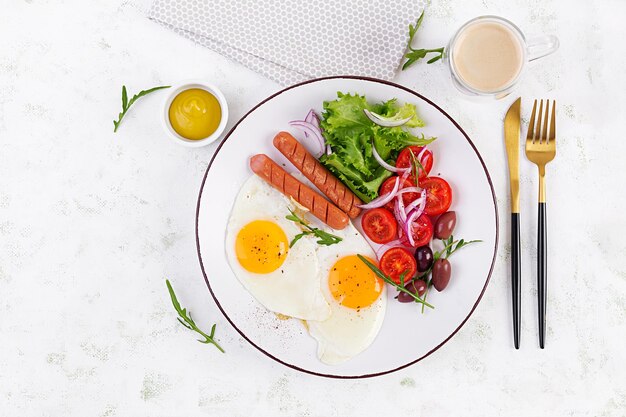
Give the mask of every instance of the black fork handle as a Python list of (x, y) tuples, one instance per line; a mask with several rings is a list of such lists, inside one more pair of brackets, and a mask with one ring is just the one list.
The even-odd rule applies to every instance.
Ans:
[(547, 289), (547, 230), (546, 207), (546, 202), (540, 202), (538, 206), (538, 261), (537, 268), (538, 290), (538, 311), (539, 333), (539, 345), (542, 350), (545, 345), (546, 319)]
[(520, 346), (521, 320), (521, 287), (520, 283), (521, 269), (520, 227), (520, 213), (512, 213), (511, 222), (511, 269), (512, 291), (513, 327), (514, 345), (517, 350)]

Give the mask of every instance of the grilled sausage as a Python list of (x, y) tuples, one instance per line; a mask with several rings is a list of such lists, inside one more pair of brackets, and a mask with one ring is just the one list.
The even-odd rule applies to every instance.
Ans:
[(250, 166), (252, 170), (264, 180), (284, 194), (293, 198), (299, 203), (308, 209), (314, 215), (319, 219), (334, 229), (342, 229), (346, 227), (349, 221), (347, 214), (331, 203), (318, 193), (289, 174), (268, 156), (263, 154), (256, 154), (250, 160)]
[(357, 205), (363, 203), (360, 199), (315, 158), (293, 136), (287, 132), (279, 132), (275, 137), (273, 141), (274, 146), (308, 179), (324, 194), (335, 204), (342, 210), (347, 213), (350, 218), (354, 219), (360, 214), (361, 210)]

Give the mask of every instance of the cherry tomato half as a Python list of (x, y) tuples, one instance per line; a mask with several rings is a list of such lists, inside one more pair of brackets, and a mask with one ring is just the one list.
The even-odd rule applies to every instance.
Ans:
[(385, 275), (389, 276), (392, 280), (398, 284), (400, 284), (400, 276), (405, 272), (404, 281), (409, 282), (416, 273), (417, 269), (416, 262), (411, 252), (404, 248), (400, 247), (395, 247), (386, 251), (382, 256), (380, 260), (380, 268)]
[(426, 190), (426, 200), (425, 213), (431, 216), (435, 216), (446, 212), (450, 207), (452, 200), (452, 190), (449, 184), (443, 179), (439, 177), (428, 177), (420, 181), (420, 186)]
[(362, 226), (365, 233), (373, 242), (382, 244), (394, 240), (397, 236), (397, 222), (393, 214), (388, 210), (384, 208), (374, 208), (376, 209), (367, 210), (363, 215), (361, 221)]
[[(379, 195), (383, 195), (388, 193), (392, 191), (395, 184), (396, 179), (399, 178), (398, 176), (392, 176), (384, 181), (379, 191)], [(418, 193), (409, 192), (402, 194), (402, 196), (405, 206), (418, 198), (420, 194)], [(399, 189), (410, 187), (415, 187), (413, 180), (408, 177), (403, 180), (400, 177), (399, 182), (400, 181)], [(392, 211), (394, 210), (395, 199), (385, 205), (386, 208)]]
[[(411, 229), (414, 242), (413, 247), (418, 247), (426, 245), (431, 241), (433, 234), (433, 227), (432, 223), (430, 219), (426, 214), (423, 214), (414, 221)], [(400, 239), (402, 243), (408, 246), (411, 246), (409, 240), (407, 236), (403, 234)]]
[[(400, 168), (404, 168), (411, 167), (411, 157), (410, 152), (414, 152), (413, 153), (416, 158), (422, 151), (423, 147), (415, 146), (408, 146), (401, 151), (396, 161), (396, 167)], [(432, 168), (434, 161), (433, 155), (431, 151), (427, 149), (422, 155), (419, 161), (424, 169), (419, 169), (418, 174), (419, 180), (426, 177), (430, 172)], [(414, 180), (412, 173), (410, 177)]]

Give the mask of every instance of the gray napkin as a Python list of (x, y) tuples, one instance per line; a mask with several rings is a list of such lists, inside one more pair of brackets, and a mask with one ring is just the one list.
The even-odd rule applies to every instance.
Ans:
[(402, 58), (408, 38), (408, 25), (414, 22), (423, 10), (426, 0), (310, 0), (304, 1), (282, 0), (155, 0), (149, 12), (150, 18), (193, 40), (254, 70), (283, 85), (287, 85), (313, 78), (332, 75), (359, 75), (387, 79), (393, 78)]

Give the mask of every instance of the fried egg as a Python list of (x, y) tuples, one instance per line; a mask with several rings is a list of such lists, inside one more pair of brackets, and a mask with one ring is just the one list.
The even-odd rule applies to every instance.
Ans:
[(317, 245), (312, 237), (304, 236), (290, 249), (289, 244), (301, 230), (296, 224), (284, 218), (295, 205), (287, 198), (254, 174), (244, 183), (234, 203), (227, 227), (225, 246), (226, 255), (233, 273), (254, 298), (269, 310), (287, 316), (307, 320), (325, 320), (331, 315), (331, 308), (324, 295), (319, 276), (320, 265), (316, 255)]
[(338, 231), (316, 222), (315, 226), (342, 238), (342, 242), (329, 246), (318, 246), (316, 256), (320, 265), (319, 278), (324, 296), (331, 309), (330, 317), (325, 320), (311, 320), (307, 322), (310, 335), (318, 342), (317, 355), (322, 362), (331, 365), (339, 364), (350, 359), (370, 346), (381, 328), (386, 309), (386, 290), (384, 282), (373, 273), (356, 255), (361, 254), (376, 264), (374, 252), (360, 232), (350, 223), (345, 229)]

